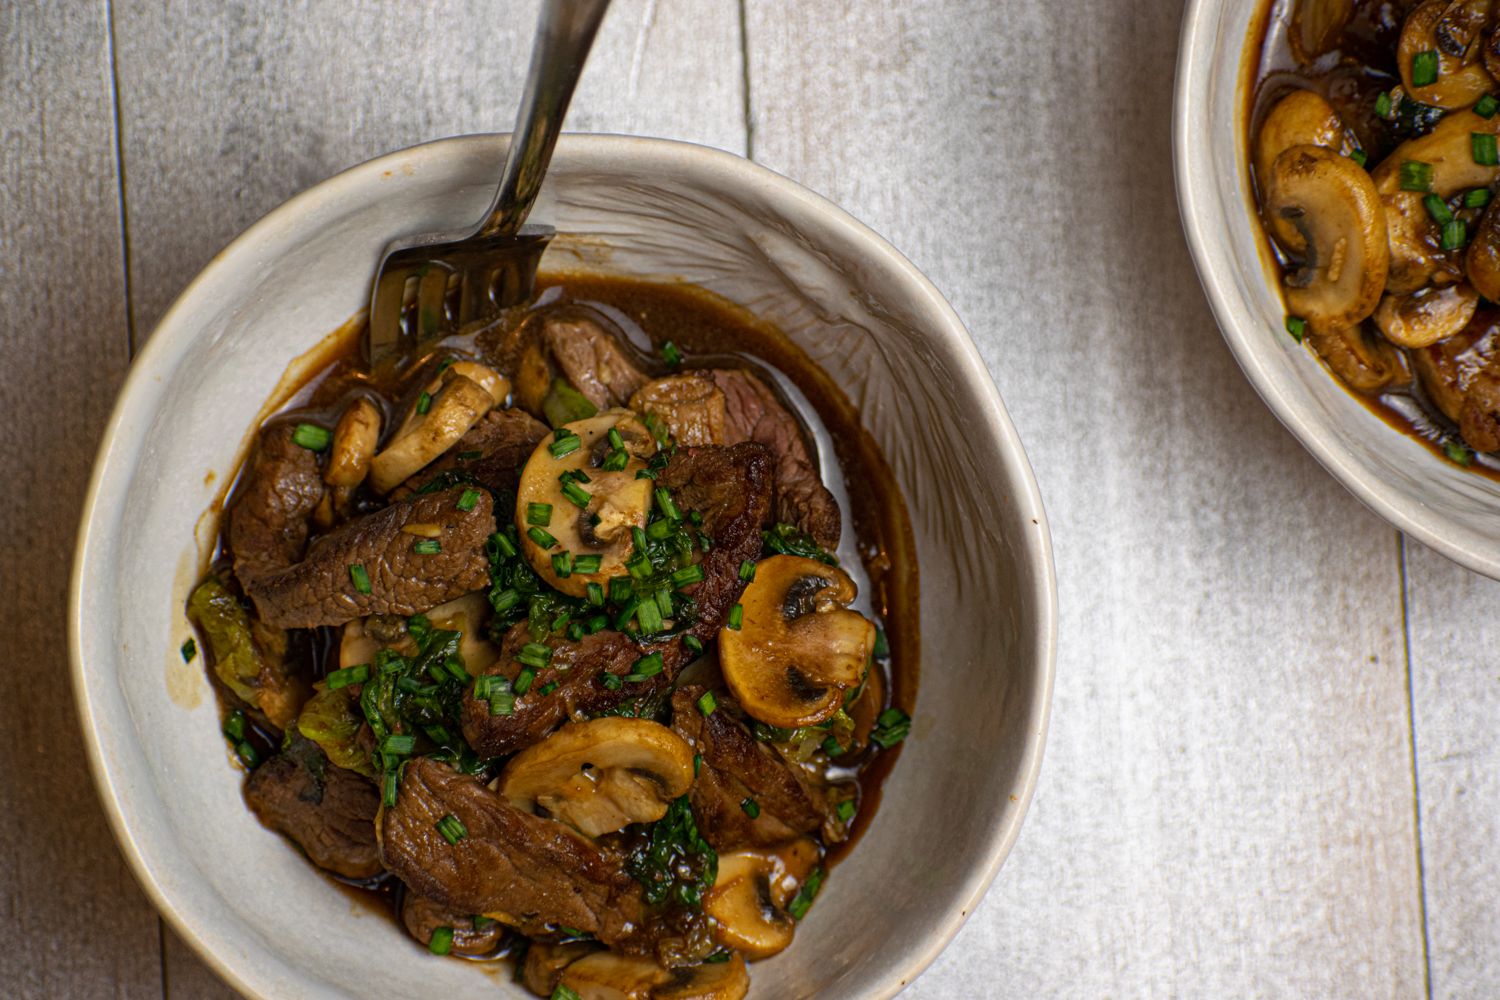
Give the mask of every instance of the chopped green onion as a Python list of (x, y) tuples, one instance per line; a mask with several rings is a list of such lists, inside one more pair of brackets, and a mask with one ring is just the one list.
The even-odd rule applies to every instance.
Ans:
[(681, 364), (682, 358), (679, 350), (672, 341), (667, 341), (661, 345), (660, 353), (664, 361), (670, 366), (675, 367)]
[(611, 426), (607, 433), (607, 439), (611, 449), (618, 451), (623, 451), (625, 447), (623, 439), (616, 426)]
[(399, 770), (392, 769), (386, 772), (383, 781), (383, 803), (388, 808), (392, 808), (396, 805), (400, 776)]
[(235, 752), (238, 757), (247, 768), (253, 769), (260, 763), (260, 756), (258, 751), (250, 743), (242, 741), (236, 745)]
[(1405, 160), (1399, 166), (1399, 185), (1401, 190), (1426, 192), (1431, 190), (1433, 169), (1431, 163), (1415, 160)]
[(472, 489), (465, 489), (461, 495), (457, 503), (457, 508), (463, 512), (471, 512), (475, 507), (480, 497), (479, 491)]
[(553, 509), (552, 504), (542, 503), (528, 503), (526, 509), (526, 523), (533, 526), (546, 527), (550, 525)]
[(904, 712), (895, 708), (884, 710), (877, 719), (877, 724), (870, 734), (871, 740), (883, 748), (888, 749), (905, 739), (910, 732), (911, 718)]
[(1365, 151), (1360, 149), (1354, 149), (1348, 155), (1349, 159), (1362, 167), (1366, 166), (1368, 157)]
[(541, 527), (533, 526), (528, 529), (527, 534), (530, 539), (539, 546), (545, 549), (555, 547), (558, 543), (556, 538)]
[(575, 482), (567, 481), (562, 486), (561, 491), (566, 499), (581, 509), (586, 508), (592, 499), (592, 494), (578, 486)]
[(672, 499), (666, 487), (658, 487), (655, 491), (656, 504), (664, 516), (675, 522), (681, 520), (681, 514)]
[(739, 568), (738, 575), (740, 580), (747, 582), (753, 581), (756, 573), (756, 561), (749, 559), (745, 559), (741, 564)]
[(477, 931), (483, 931), (496, 924), (496, 920), (481, 914), (477, 914), (472, 917), (473, 928)]
[(585, 624), (582, 622), (573, 622), (567, 628), (566, 633), (570, 641), (576, 642), (584, 638), (587, 633)]
[(644, 678), (654, 676), (662, 672), (664, 668), (664, 661), (661, 652), (655, 652), (641, 658), (634, 664), (632, 672)]
[(1439, 74), (1439, 53), (1435, 50), (1424, 50), (1413, 55), (1411, 62), (1411, 81), (1413, 88), (1427, 87), (1437, 82)]
[(857, 807), (853, 799), (848, 799), (839, 803), (836, 809), (837, 814), (841, 821), (847, 823), (854, 816)]
[(197, 654), (197, 648), (195, 639), (190, 637), (184, 642), (180, 648), (180, 653), (185, 663), (191, 663)]
[(576, 555), (573, 559), (573, 572), (580, 574), (591, 574), (599, 572), (602, 565), (602, 556), (595, 554)]
[(671, 576), (671, 582), (674, 587), (684, 587), (702, 581), (704, 577), (704, 572), (700, 564), (694, 563), (673, 572)]
[(702, 653), (703, 647), (701, 641), (694, 636), (690, 635), (685, 635), (682, 640), (685, 648), (693, 655), (697, 655)]
[(695, 754), (693, 760), (693, 769), (695, 778), (699, 776), (701, 772), (702, 758), (701, 754)]
[(564, 984), (559, 984), (554, 990), (549, 1000), (583, 1000), (579, 993)]
[(629, 455), (621, 450), (612, 450), (605, 458), (601, 465), (602, 470), (608, 472), (623, 471), (628, 464)]
[(656, 472), (649, 468), (644, 468), (636, 471), (635, 476), (636, 479), (654, 480), (656, 477)]
[[(588, 604), (597, 607), (602, 606), (605, 602), (605, 595), (602, 586), (595, 582), (591, 582), (586, 585), (586, 599)], [(575, 562), (575, 569), (581, 572), (589, 572), (582, 570), (582, 562), (585, 557), (579, 557)]]
[(566, 436), (554, 440), (549, 446), (549, 451), (554, 458), (562, 458), (578, 450), (581, 446), (581, 440), (577, 434), (570, 431)]
[(497, 532), (491, 536), (490, 541), (503, 558), (511, 558), (517, 555), (517, 550), (514, 544), (506, 534), (502, 532)]
[(737, 631), (741, 629), (743, 614), (743, 605), (737, 602), (731, 609), (727, 618), (726, 625), (729, 629)]
[(1306, 332), (1306, 320), (1301, 317), (1287, 315), (1285, 322), (1285, 328), (1295, 341), (1301, 344)]
[(429, 952), (438, 956), (445, 956), (450, 953), (453, 941), (454, 931), (452, 927), (446, 926), (439, 926), (432, 930), (428, 945)]
[(646, 529), (646, 537), (651, 540), (660, 541), (672, 536), (678, 529), (672, 521), (663, 519), (652, 522)]
[(369, 595), (372, 591), (372, 585), (368, 574), (363, 564), (351, 564), (349, 568), (349, 575), (358, 593)]
[(1441, 226), (1453, 220), (1454, 216), (1443, 199), (1434, 193), (1424, 196), (1423, 203), (1430, 217)]
[(1392, 109), (1392, 100), (1389, 92), (1381, 92), (1377, 97), (1374, 106), (1375, 114), (1382, 118), (1388, 118)]
[(644, 633), (653, 633), (659, 631), (663, 626), (663, 617), (658, 606), (654, 599), (640, 602), (637, 607), (637, 617), (640, 629)]
[(1492, 94), (1486, 94), (1474, 105), (1473, 111), (1480, 116), (1487, 119), (1492, 118), (1497, 110), (1500, 109), (1500, 103)]
[(416, 413), (419, 415), (424, 415), (428, 413), (431, 406), (432, 398), (429, 392), (423, 391), (418, 398), (416, 406)]
[(757, 802), (752, 798), (747, 797), (741, 801), (740, 807), (752, 820), (758, 818), (760, 814), (760, 808)]
[(1475, 188), (1466, 193), (1463, 200), (1465, 207), (1472, 208), (1482, 208), (1489, 204), (1492, 196), (1490, 191), (1486, 188)]
[(401, 755), (411, 754), (415, 747), (415, 736), (407, 734), (392, 734), (387, 736), (381, 741), (380, 752), (388, 754)]
[(1471, 151), (1474, 162), (1479, 165), (1488, 166), (1500, 165), (1500, 151), (1497, 151), (1497, 141), (1495, 134), (1477, 132), (1471, 134)]
[(888, 657), (890, 653), (887, 634), (882, 627), (877, 626), (876, 631), (876, 636), (872, 654), (876, 659), (884, 659)]
[(611, 690), (619, 690), (622, 686), (623, 682), (619, 675), (610, 673), (605, 673), (602, 677), (602, 681), (604, 688)]
[(541, 643), (526, 643), (514, 658), (523, 665), (539, 669), (545, 668), (552, 658), (553, 652), (551, 648)]
[(831, 734), (822, 741), (821, 747), (829, 757), (837, 757), (843, 754), (844, 748), (840, 745), (835, 736)]
[(566, 578), (572, 575), (573, 567), (571, 552), (563, 551), (552, 556), (551, 560), (554, 573), (560, 578)]
[(293, 435), (293, 442), (308, 450), (319, 452), (327, 448), (331, 440), (332, 435), (327, 429), (313, 424), (301, 423), (296, 426)]
[(824, 876), (824, 870), (820, 867), (815, 869), (800, 889), (788, 907), (788, 912), (797, 920), (803, 919), (820, 889)]
[(1464, 246), (1467, 241), (1466, 225), (1462, 220), (1454, 219), (1444, 225), (1441, 232), (1440, 245), (1443, 250), (1455, 250)]
[(713, 714), (717, 707), (717, 702), (713, 692), (710, 690), (705, 692), (697, 701), (697, 706), (701, 714), (706, 717)]
[(435, 825), (438, 830), (451, 845), (456, 844), (468, 836), (468, 832), (465, 826), (457, 817), (450, 813), (441, 818)]
[(335, 670), (328, 673), (325, 678), (325, 686), (327, 690), (335, 690), (355, 684), (362, 684), (369, 680), (371, 673), (370, 664), (360, 664), (351, 667)]
[(640, 599), (632, 597), (623, 604), (615, 618), (614, 625), (617, 630), (624, 630), (635, 615), (640, 603)]
[(1472, 464), (1474, 457), (1473, 452), (1456, 440), (1449, 439), (1444, 444), (1444, 452), (1447, 458), (1459, 465), (1467, 467)]
[(632, 579), (628, 576), (617, 576), (610, 579), (608, 592), (609, 600), (617, 604), (622, 603), (632, 597), (634, 592)]
[(559, 685), (557, 681), (549, 681), (543, 685), (538, 690), (539, 696), (545, 697), (555, 691)]
[(442, 552), (442, 548), (440, 540), (436, 539), (419, 539), (413, 543), (412, 551), (419, 554), (438, 554)]
[(522, 596), (518, 591), (511, 587), (491, 596), (491, 604), (496, 613), (502, 614), (510, 610), (520, 603)]
[(236, 710), (227, 716), (222, 726), (222, 732), (229, 739), (237, 743), (244, 741), (246, 730), (246, 718), (242, 710)]
[(514, 693), (518, 695), (524, 695), (529, 689), (535, 678), (535, 672), (532, 667), (528, 666), (519, 673), (512, 686)]

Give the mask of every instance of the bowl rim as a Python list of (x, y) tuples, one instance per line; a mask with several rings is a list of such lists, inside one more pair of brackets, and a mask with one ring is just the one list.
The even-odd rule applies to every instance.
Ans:
[[(560, 137), (556, 156), (607, 154), (640, 162), (693, 162), (724, 177), (729, 184), (759, 189), (842, 230), (864, 247), (863, 253), (897, 272), (910, 286), (934, 330), (956, 354), (959, 376), (971, 383), (984, 408), (976, 415), (988, 427), (1003, 453), (1019, 521), (1031, 525), (1018, 536), (1019, 576), (1035, 611), (1035, 693), (1022, 712), (1026, 727), (1016, 788), (1007, 820), (986, 831), (982, 863), (972, 868), (943, 921), (931, 929), (905, 962), (896, 981), (868, 995), (889, 998), (911, 983), (943, 951), (978, 904), (1015, 844), (1038, 782), (1051, 710), (1057, 643), (1057, 589), (1050, 530), (1032, 466), (985, 363), (957, 313), (931, 281), (885, 239), (827, 199), (759, 163), (719, 149), (685, 141), (598, 133), (567, 133)], [(150, 400), (146, 388), (159, 371), (175, 366), (192, 338), (188, 329), (178, 325), (224, 269), (255, 251), (261, 241), (317, 204), (341, 198), (369, 176), (432, 157), (442, 158), (465, 145), (508, 137), (508, 133), (477, 133), (438, 139), (391, 151), (350, 167), (290, 197), (241, 232), (193, 277), (158, 321), (145, 346), (133, 360), (99, 444), (83, 504), (68, 592), (68, 649), (74, 698), (93, 782), (117, 844), (138, 884), (173, 930), (224, 980), (248, 997), (269, 997), (250, 960), (229, 961), (231, 939), (195, 922), (164, 888), (159, 872), (143, 853), (121, 805), (125, 779), (105, 757), (100, 707), (92, 695), (82, 653), (86, 625), (83, 610), (89, 584), (86, 570), (103, 491), (110, 480), (129, 473), (114, 456), (144, 435), (144, 422), (133, 419)]]
[[(1208, 134), (1209, 96), (1216, 76), (1233, 71), (1237, 95), (1244, 82), (1243, 50), (1232, 63), (1216, 64), (1212, 57), (1213, 23), (1226, 6), (1225, 0), (1188, 0), (1181, 26), (1174, 92), (1172, 132), (1174, 170), (1180, 219), (1202, 288), (1226, 343), (1257, 394), (1288, 431), (1339, 482), (1363, 504), (1394, 527), (1464, 567), (1500, 580), (1500, 546), (1462, 521), (1445, 515), (1381, 482), (1350, 447), (1317, 432), (1319, 422), (1307, 418), (1276, 390), (1272, 373), (1275, 362), (1263, 324), (1248, 318), (1250, 308), (1235, 289), (1233, 268), (1216, 224), (1228, 211), (1215, 186), (1210, 143), (1200, 138)], [(1398, 435), (1402, 433), (1381, 423), (1383, 432)], [(1266, 5), (1272, 0), (1251, 0)]]

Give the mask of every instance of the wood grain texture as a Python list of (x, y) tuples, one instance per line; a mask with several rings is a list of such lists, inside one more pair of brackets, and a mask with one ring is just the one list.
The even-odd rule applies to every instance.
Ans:
[(1060, 590), (1061, 640), (1052, 728), (1039, 791), (1017, 849), (966, 929), (909, 996), (1414, 996), (1423, 990), (1423, 960), (1396, 536), (1325, 475), (1261, 405), (1228, 354), (1202, 298), (1177, 222), (1170, 156), (1169, 111), (1180, 5), (1170, 2), (976, 3), (747, 5), (753, 151), (757, 159), (825, 193), (889, 237), (936, 281), (967, 320), (1028, 447), (1052, 521)]
[[(234, 235), (286, 198), (356, 163), (392, 150), (447, 135), (510, 130), (528, 59), (537, 3), (476, 0), (469, 2), (325, 4), (304, 0), (202, 4), (184, 0), (118, 0), (116, 8), (121, 111), (135, 329), (143, 338), (185, 283)], [(744, 151), (743, 100), (737, 8), (732, 0), (620, 0), (606, 18), (567, 121), (568, 129), (668, 136)]]
[(6, 997), (159, 997), (160, 975), (157, 921), (115, 848), (88, 774), (68, 677), (65, 618), (74, 536), (94, 449), (128, 359), (108, 27), (105, 4), (100, 3), (0, 4), (0, 314), (0, 357), (7, 361), (0, 382), (0, 482), (5, 483), (0, 515), (0, 630), (6, 641), (6, 664), (0, 671), (0, 922), (12, 944), (0, 952), (0, 978)]
[(1500, 674), (1500, 584), (1468, 572), (1415, 542), (1405, 543), (1412, 688), (1431, 971), (1431, 994), (1440, 999), (1500, 995), (1500, 869), (1494, 847), (1500, 840)]

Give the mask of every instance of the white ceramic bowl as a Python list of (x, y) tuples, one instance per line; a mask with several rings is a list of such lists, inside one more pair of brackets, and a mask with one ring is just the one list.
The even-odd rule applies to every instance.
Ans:
[[(885, 997), (896, 993), (934, 958), (973, 909), (1015, 840), (1038, 774), (1050, 699), (1055, 641), (1055, 591), (1047, 527), (1029, 464), (987, 372), (957, 316), (932, 285), (889, 245), (833, 205), (768, 170), (722, 152), (666, 141), (604, 136), (564, 136), (534, 217), (578, 238), (558, 240), (544, 265), (683, 279), (704, 286), (775, 321), (827, 369), (857, 404), (905, 490), (921, 558), (923, 669), (913, 729), (868, 836), (837, 869), (788, 952), (753, 969), (753, 997)], [(253, 998), (520, 997), (525, 992), (465, 962), (431, 958), (392, 921), (334, 888), (286, 841), (262, 828), (244, 806), (200, 661), (184, 666), (177, 650), (189, 633), (182, 610), (210, 519), (199, 520), (236, 462), (248, 429), (289, 362), (361, 308), (380, 249), (397, 234), (454, 228), (477, 218), (489, 200), (505, 138), (477, 135), (418, 146), (356, 167), (288, 201), (245, 232), (194, 279), (159, 325), (130, 373), (98, 456), (78, 544), (69, 618), (74, 681), (94, 775), (121, 848), (157, 907), (225, 978)]]
[(1310, 452), (1360, 500), (1399, 529), (1475, 571), (1500, 579), (1500, 482), (1464, 470), (1381, 421), (1337, 382), (1309, 351), (1284, 333), (1285, 308), (1278, 290), (1279, 279), (1262, 247), (1248, 169), (1245, 89), (1255, 84), (1254, 49), (1247, 46), (1248, 34), (1262, 7), (1260, 0), (1191, 0), (1185, 13), (1179, 50), (1174, 117), (1175, 169), (1182, 220), (1198, 272), (1226, 341), (1263, 400)]

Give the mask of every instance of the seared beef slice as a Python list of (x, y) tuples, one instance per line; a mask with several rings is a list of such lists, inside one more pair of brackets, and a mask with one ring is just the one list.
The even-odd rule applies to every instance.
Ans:
[(376, 845), (375, 819), (380, 803), (378, 791), (370, 780), (330, 763), (317, 746), (301, 738), (289, 750), (267, 760), (250, 775), (244, 787), (245, 800), (263, 824), (294, 840), (316, 865), (349, 878), (370, 878), (382, 870)]
[(284, 421), (262, 429), (244, 483), (228, 512), (228, 538), (234, 557), (235, 574), (244, 585), (261, 576), (281, 570), (300, 559), (309, 534), (308, 521), (324, 495), (324, 488), (315, 453), (294, 443), (295, 425)]

